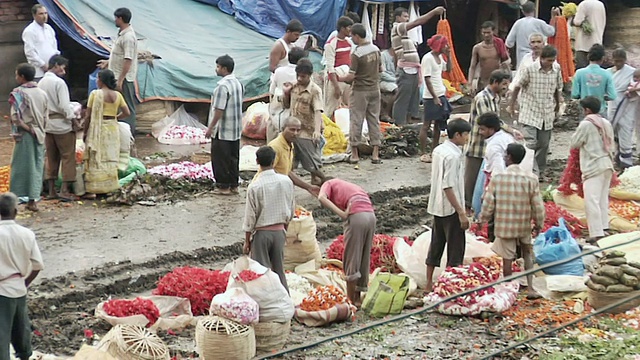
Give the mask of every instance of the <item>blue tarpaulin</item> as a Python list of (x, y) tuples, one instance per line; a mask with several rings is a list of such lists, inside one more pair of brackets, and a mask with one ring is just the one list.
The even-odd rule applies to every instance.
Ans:
[[(74, 40), (98, 55), (108, 57), (110, 47), (117, 35), (113, 14), (114, 10), (120, 7), (128, 7), (133, 15), (131, 23), (138, 37), (138, 50), (150, 52), (161, 57), (150, 64), (143, 62), (139, 63), (137, 80), (139, 96), (142, 100), (160, 99), (199, 102), (209, 101), (212, 92), (220, 78), (215, 75), (215, 58), (228, 53), (235, 61), (235, 74), (245, 86), (245, 99), (257, 97), (267, 93), (269, 82), (268, 57), (274, 40), (247, 28), (216, 7), (192, 0), (100, 0), (38, 0), (47, 7), (53, 22)], [(319, 55), (311, 54), (314, 62), (318, 62)], [(215, 4), (216, 0), (208, 0), (207, 3)], [(218, 5), (226, 0), (219, 0)]]

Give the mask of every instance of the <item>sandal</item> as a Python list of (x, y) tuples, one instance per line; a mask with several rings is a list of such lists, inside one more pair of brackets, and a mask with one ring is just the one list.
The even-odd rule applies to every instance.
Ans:
[(428, 154), (424, 154), (420, 157), (420, 161), (426, 163), (431, 163), (432, 161), (432, 159), (430, 155)]
[(372, 159), (371, 162), (373, 164), (382, 164), (382, 160), (380, 159)]
[(357, 164), (359, 163), (359, 159), (353, 159), (349, 158), (348, 163), (351, 164)]
[(228, 189), (223, 189), (217, 188), (211, 192), (215, 195), (232, 195), (233, 193)]

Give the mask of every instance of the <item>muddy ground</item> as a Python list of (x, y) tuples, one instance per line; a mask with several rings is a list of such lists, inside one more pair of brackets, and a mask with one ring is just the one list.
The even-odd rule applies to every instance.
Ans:
[[(244, 206), (244, 189), (237, 197), (214, 197), (204, 189), (187, 197), (130, 206), (115, 206), (103, 201), (85, 201), (70, 203), (42, 202), (42, 212), (33, 215), (23, 212), (18, 221), (36, 232), (46, 268), (30, 291), (29, 307), (36, 332), (34, 347), (38, 351), (63, 355), (73, 354), (84, 343), (84, 329), (90, 329), (101, 337), (111, 328), (107, 323), (92, 316), (96, 305), (110, 296), (126, 298), (149, 293), (155, 286), (157, 279), (175, 267), (187, 265), (218, 269), (240, 254), (243, 235), (241, 228)], [(451, 318), (433, 314), (426, 314), (307, 352), (291, 354), (287, 358), (363, 358), (371, 356), (405, 357), (430, 359), (480, 355), (505, 344), (505, 340), (487, 332), (481, 321)], [(410, 235), (420, 231), (421, 225), (431, 223), (426, 211), (429, 191), (430, 166), (419, 162), (417, 158), (395, 157), (378, 166), (362, 160), (358, 168), (344, 163), (325, 166), (327, 174), (356, 182), (369, 191), (375, 204), (378, 221), (378, 232), (396, 235)], [(326, 210), (318, 208), (317, 200), (297, 188), (296, 198), (299, 204), (313, 210), (318, 226), (318, 239), (324, 247), (343, 230), (338, 218)], [(354, 323), (334, 325), (329, 329), (310, 329), (294, 323), (288, 347), (322, 338), (328, 334), (362, 326), (371, 320), (360, 315)], [(557, 181), (565, 165), (569, 132), (557, 132), (554, 136), (550, 166), (544, 177), (546, 182)], [(188, 329), (176, 336), (160, 332), (177, 356), (191, 356), (194, 350), (193, 329)], [(140, 157), (150, 160), (153, 154), (169, 150), (142, 146)], [(179, 149), (171, 156), (180, 157), (197, 149)], [(346, 348), (352, 342), (363, 348)], [(461, 353), (451, 353), (454, 347)], [(140, 144), (150, 141), (145, 138)]]

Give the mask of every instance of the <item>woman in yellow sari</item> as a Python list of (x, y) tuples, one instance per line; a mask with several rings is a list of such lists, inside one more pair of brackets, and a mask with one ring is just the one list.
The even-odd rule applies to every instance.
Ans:
[(86, 147), (84, 152), (85, 168), (85, 185), (87, 193), (86, 198), (95, 198), (96, 194), (104, 194), (112, 192), (119, 188), (118, 177), (118, 163), (120, 146), (118, 120), (130, 116), (130, 111), (121, 93), (115, 90), (117, 85), (114, 73), (110, 70), (101, 70), (98, 75), (97, 83), (98, 89), (93, 91), (89, 96), (84, 127), (84, 139)]

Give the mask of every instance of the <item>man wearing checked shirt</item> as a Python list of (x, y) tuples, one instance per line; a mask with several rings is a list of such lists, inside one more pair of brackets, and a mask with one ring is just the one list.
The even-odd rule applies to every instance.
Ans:
[[(488, 85), (476, 95), (472, 103), (470, 121), (472, 128), (466, 150), (465, 179), (465, 204), (468, 209), (472, 207), (472, 201), (475, 184), (482, 164), (485, 152), (486, 144), (483, 138), (480, 134), (477, 119), (480, 115), (490, 112), (500, 113), (500, 97), (505, 95), (511, 80), (511, 75), (507, 72), (500, 70), (496, 70), (491, 73)], [(522, 140), (522, 134), (518, 131), (503, 123), (502, 129), (511, 134), (518, 140)]]

